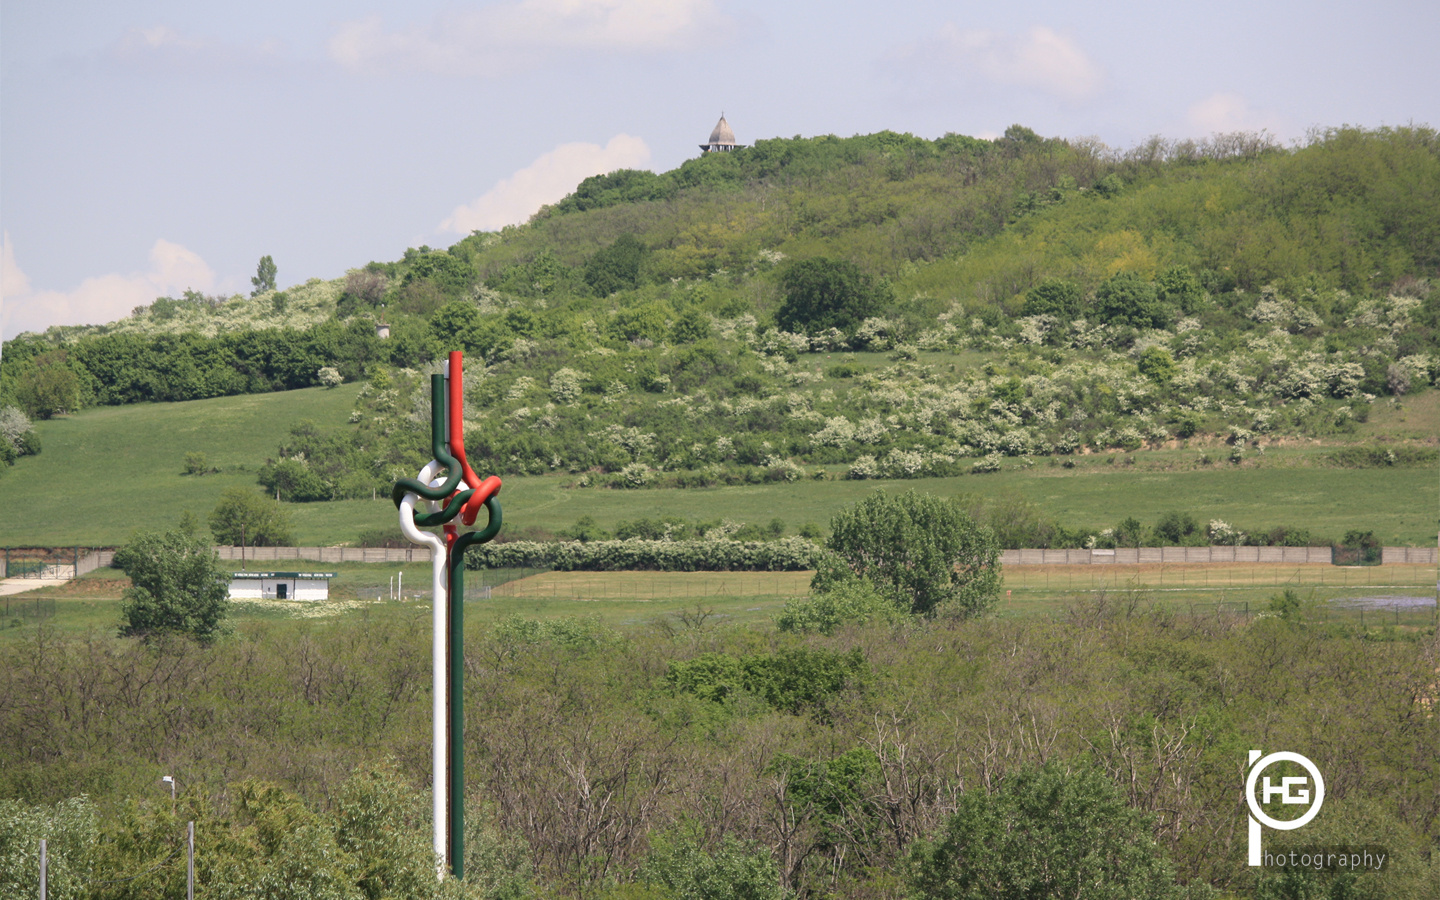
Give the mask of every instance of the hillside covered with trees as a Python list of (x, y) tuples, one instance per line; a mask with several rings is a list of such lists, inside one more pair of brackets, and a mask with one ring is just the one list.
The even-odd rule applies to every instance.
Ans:
[[(365, 380), (349, 430), (276, 429), (276, 453), (260, 480), (283, 499), (306, 501), (366, 496), (423, 463), (425, 375), (448, 348), (466, 350), (471, 454), (498, 474), (568, 473), (578, 486), (692, 486), (819, 477), (918, 477), (982, 472), (1090, 452), (1194, 444), (1215, 449), (1216, 464), (1238, 464), (1284, 441), (1345, 436), (1376, 402), (1398, 402), (1440, 377), (1440, 294), (1431, 291), (1440, 258), (1440, 140), (1430, 128), (1320, 131), (1288, 150), (1255, 135), (1219, 136), (1203, 143), (1154, 140), (1122, 153), (1091, 141), (1045, 139), (1018, 125), (993, 142), (951, 135), (932, 141), (899, 134), (766, 140), (734, 153), (705, 155), (664, 174), (625, 170), (591, 178), (525, 225), (469, 236), (447, 250), (410, 249), (396, 262), (371, 263), (342, 278), (248, 298), (164, 297), (119, 323), (21, 336), (5, 344), (0, 400), (38, 419), (87, 405), (179, 400), (316, 385), (324, 379)], [(1434, 448), (1395, 445), (1371, 461), (1385, 466), (1429, 461)]]

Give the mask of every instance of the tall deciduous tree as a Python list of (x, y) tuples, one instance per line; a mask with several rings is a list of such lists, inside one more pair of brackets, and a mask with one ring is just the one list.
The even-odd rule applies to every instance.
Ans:
[(1048, 278), (1027, 290), (1023, 311), (1025, 316), (1044, 315), (1054, 316), (1064, 321), (1070, 321), (1083, 314), (1083, 293), (1075, 283), (1064, 279)]
[(858, 504), (835, 515), (827, 546), (833, 553), (826, 564), (819, 566), (811, 588), (826, 591), (850, 576), (866, 578), (901, 607), (917, 614), (933, 614), (943, 606), (965, 617), (988, 611), (998, 601), (1000, 578), (998, 542), (990, 529), (979, 524), (954, 500), (911, 492), (893, 498), (878, 490)]
[(148, 636), (163, 633), (187, 633), (202, 641), (210, 641), (219, 634), (227, 609), (226, 575), (219, 565), (216, 554), (207, 542), (180, 529), (170, 531), (140, 533), (116, 553), (113, 563), (125, 571), (133, 583), (123, 594), (121, 635)]
[(865, 318), (877, 315), (891, 298), (886, 284), (876, 282), (852, 262), (818, 257), (799, 261), (789, 267), (780, 278), (786, 298), (776, 314), (777, 323), (785, 330), (795, 332), (814, 332), (835, 328), (851, 334)]
[(41, 419), (49, 419), (58, 414), (76, 410), (80, 404), (80, 380), (67, 364), (65, 351), (56, 350), (36, 357), (32, 368), (22, 374), (16, 384), (16, 399), (29, 416)]
[(253, 297), (276, 289), (276, 278), (277, 268), (271, 256), (265, 255), (259, 261), (256, 275), (251, 279), (254, 289), (251, 296)]
[(234, 487), (223, 492), (219, 502), (209, 517), (210, 528), (217, 542), (233, 545), (247, 544), (251, 546), (289, 546), (293, 540), (288, 514), (280, 504), (269, 497), (241, 487)]
[(1139, 275), (1131, 272), (1122, 272), (1108, 279), (1097, 288), (1095, 296), (1095, 309), (1097, 317), (1104, 323), (1119, 325), (1127, 325), (1137, 328), (1164, 328), (1173, 317), (1173, 309), (1160, 298), (1156, 286)]

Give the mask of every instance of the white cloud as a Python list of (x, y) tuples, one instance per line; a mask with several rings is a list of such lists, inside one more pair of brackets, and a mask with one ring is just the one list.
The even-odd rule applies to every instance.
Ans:
[(623, 134), (614, 137), (604, 147), (590, 143), (571, 143), (560, 145), (509, 177), (500, 181), (488, 192), (471, 203), (457, 207), (439, 227), (444, 231), (466, 234), (475, 230), (498, 230), (506, 225), (523, 223), (542, 206), (562, 199), (584, 178), (624, 168), (634, 168), (646, 165), (650, 159), (650, 150), (642, 139)]
[(195, 253), (182, 246), (159, 238), (150, 251), (148, 271), (125, 274), (109, 274), (88, 278), (72, 291), (33, 290), (28, 278), (16, 263), (10, 234), (6, 232), (3, 239), (3, 303), (0, 307), (0, 332), (7, 337), (22, 331), (41, 331), (52, 325), (101, 324), (127, 316), (137, 306), (150, 304), (159, 296), (176, 295), (189, 288), (203, 292), (213, 289), (216, 280), (213, 270)]
[(329, 58), (352, 71), (414, 70), (453, 75), (495, 75), (553, 51), (584, 49), (624, 51), (666, 51), (692, 46), (703, 37), (711, 40), (729, 24), (715, 9), (713, 0), (522, 0), (512, 3), (440, 16), (426, 24), (401, 30), (387, 30), (378, 14), (342, 24), (328, 43)]
[(1187, 112), (1187, 126), (1204, 135), (1245, 131), (1268, 131), (1274, 134), (1285, 133), (1285, 123), (1275, 114), (1252, 109), (1246, 99), (1239, 94), (1222, 92), (1213, 95), (1192, 105)]
[(964, 29), (947, 22), (932, 39), (902, 48), (894, 55), (904, 62), (919, 62), (923, 67), (944, 77), (967, 76), (995, 84), (1030, 88), (1070, 101), (1086, 100), (1098, 93), (1104, 82), (1103, 70), (1069, 37), (1045, 26), (1034, 26), (1020, 35), (983, 29)]

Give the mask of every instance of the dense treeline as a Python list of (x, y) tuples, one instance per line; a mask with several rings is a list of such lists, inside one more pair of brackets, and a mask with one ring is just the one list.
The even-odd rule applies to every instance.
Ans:
[[(1059, 620), (949, 620), (843, 629), (830, 638), (676, 623), (619, 633), (589, 618), (471, 624), (466, 645), (468, 769), (481, 857), (470, 868), (487, 897), (541, 895), (601, 897), (755, 897), (737, 886), (687, 894), (673, 864), (693, 873), (723, 871), (802, 897), (845, 897), (946, 896), (966, 824), (1022, 814), (1037, 783), (1075, 797), (1088, 830), (1068, 837), (1060, 814), (1033, 825), (1046, 842), (1005, 845), (1039, 867), (1094, 840), (1138, 848), (1137, 870), (1205, 897), (1209, 886), (1244, 896), (1435, 897), (1440, 852), (1440, 718), (1433, 714), (1440, 649), (1433, 634), (1341, 631), (1309, 623), (1299, 603), (1261, 619), (1190, 618), (1104, 598), (1078, 602)], [(179, 846), (177, 822), (197, 818), (203, 884), (225, 873), (321, 872), (336, 886), (372, 873), (372, 891), (335, 890), (334, 896), (376, 896), (385, 874), (423, 871), (423, 842), (397, 837), (424, 831), (422, 794), (429, 762), (428, 620), (423, 613), (384, 607), (333, 622), (252, 623), (208, 648), (187, 641), (65, 636), (40, 628), (0, 648), (0, 796), (30, 808), (87, 793), (98, 817), (95, 880), (145, 871)], [(1315, 761), (1327, 780), (1324, 813), (1297, 836), (1308, 844), (1384, 846), (1391, 859), (1385, 872), (1357, 876), (1246, 867), (1246, 810), (1240, 798), (1248, 750), (1294, 749)], [(183, 881), (183, 864), (172, 859), (135, 888), (95, 883), (71, 896), (130, 897)], [(367, 835), (386, 868), (355, 868), (357, 835)], [(172, 773), (181, 785), (175, 812), (157, 782)], [(1277, 832), (1266, 835), (1267, 848), (1299, 843)], [(366, 801), (387, 820), (357, 819)], [(987, 860), (999, 878), (1005, 859)]]
[(408, 365), (430, 357), (426, 351), (416, 359), (406, 358), (404, 345), (378, 341), (372, 324), (358, 321), (347, 323), (331, 321), (306, 330), (284, 329), (246, 330), (215, 335), (122, 333), (84, 336), (58, 350), (41, 337), (23, 336), (5, 344), (5, 380), (17, 388), (37, 373), (58, 365), (73, 373), (81, 405), (115, 405), (139, 402), (169, 402), (239, 394), (287, 390), (320, 384), (319, 369), (332, 366), (353, 380), (376, 363)]

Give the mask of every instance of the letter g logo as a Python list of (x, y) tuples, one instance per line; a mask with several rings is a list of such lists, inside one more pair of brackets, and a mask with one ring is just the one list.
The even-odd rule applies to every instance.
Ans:
[[(1245, 798), (1249, 810), (1248, 853), (1250, 866), (1262, 866), (1261, 825), (1277, 830), (1295, 830), (1310, 822), (1318, 813), (1323, 803), (1325, 792), (1324, 780), (1317, 766), (1307, 758), (1297, 753), (1285, 751), (1272, 753), (1262, 757), (1261, 751), (1251, 750), (1249, 756), (1250, 769), (1245, 788)], [(1310, 777), (1283, 777), (1278, 785), (1272, 784), (1269, 775), (1261, 779), (1261, 772), (1278, 762), (1290, 762), (1303, 767)], [(1295, 819), (1283, 820), (1273, 818), (1264, 811), (1261, 805), (1277, 799), (1284, 805), (1300, 805), (1311, 804), (1309, 809)], [(1256, 790), (1258, 780), (1261, 785), (1262, 797), (1257, 800)], [(1313, 781), (1313, 798), (1310, 790), (1303, 786)]]

